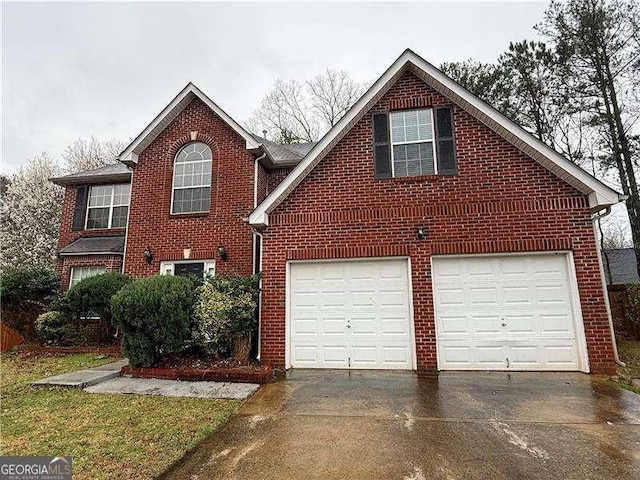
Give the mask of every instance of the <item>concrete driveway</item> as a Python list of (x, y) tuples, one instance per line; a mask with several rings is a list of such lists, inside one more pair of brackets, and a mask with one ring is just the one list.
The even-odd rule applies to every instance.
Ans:
[(164, 477), (178, 479), (404, 479), (408, 480), (437, 479), (635, 479), (640, 478), (640, 395), (619, 389), (599, 379), (583, 374), (535, 373), (448, 373), (425, 377), (407, 373), (360, 371), (298, 371), (258, 391), (226, 425)]

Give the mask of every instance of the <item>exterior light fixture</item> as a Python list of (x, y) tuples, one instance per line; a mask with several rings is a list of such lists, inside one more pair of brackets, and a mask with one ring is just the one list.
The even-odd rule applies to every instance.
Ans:
[(420, 226), (416, 228), (416, 237), (418, 240), (422, 240), (425, 239), (426, 235), (426, 231), (427, 231), (426, 227), (424, 227)]
[(143, 255), (144, 259), (147, 264), (150, 265), (152, 264), (153, 260), (153, 253), (150, 247), (148, 247), (144, 250)]
[(228, 257), (228, 255), (225, 247), (223, 246), (219, 246), (218, 248), (218, 252), (220, 257), (222, 261), (226, 262)]

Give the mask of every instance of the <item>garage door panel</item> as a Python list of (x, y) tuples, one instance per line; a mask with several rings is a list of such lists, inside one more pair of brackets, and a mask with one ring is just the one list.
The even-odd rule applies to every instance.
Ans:
[(575, 332), (573, 328), (570, 328), (571, 322), (567, 314), (547, 314), (543, 313), (539, 315), (540, 329), (540, 334), (544, 336), (554, 336), (562, 335), (571, 338), (575, 338)]
[(402, 368), (406, 365), (411, 363), (411, 359), (412, 351), (410, 347), (406, 345), (402, 345), (398, 346), (389, 346), (381, 347), (382, 366), (386, 368), (395, 368), (397, 367)]
[(535, 318), (533, 314), (506, 314), (504, 318), (504, 323), (506, 323), (505, 332), (508, 335), (526, 335), (528, 336), (536, 334)]
[(405, 307), (407, 304), (407, 291), (404, 289), (395, 289), (381, 288), (377, 295), (377, 299), (379, 303), (380, 307)]
[(465, 299), (463, 288), (457, 287), (449, 287), (447, 288), (441, 287), (436, 290), (436, 297), (439, 304), (443, 305), (465, 307), (464, 297)]
[(471, 306), (481, 306), (483, 307), (489, 305), (494, 306), (498, 304), (497, 296), (498, 296), (497, 288), (493, 286), (485, 286), (481, 287), (471, 287), (468, 289), (470, 302)]
[(582, 363), (572, 302), (570, 278), (565, 254), (540, 255), (434, 257), (432, 273), (436, 319), (436, 329), (439, 369), (581, 370)]
[(354, 307), (358, 307), (358, 309), (365, 308), (376, 308), (375, 300), (375, 292), (374, 288), (369, 290), (353, 290), (351, 293), (351, 305)]
[[(289, 323), (290, 362), (293, 367), (322, 368), (394, 368), (411, 369), (413, 365), (413, 345), (410, 316), (408, 268), (408, 261), (401, 259), (386, 260), (294, 263), (290, 266), (290, 298)], [(316, 346), (317, 353), (314, 357), (306, 346)], [(302, 354), (295, 353), (299, 347), (303, 347)], [(314, 336), (313, 319), (316, 323)]]
[(309, 363), (313, 364), (317, 363), (319, 357), (318, 354), (318, 347), (311, 345), (304, 346), (300, 345), (293, 348), (293, 356), (297, 364)]
[(511, 286), (503, 287), (502, 290), (503, 300), (505, 305), (522, 306), (530, 306), (534, 302), (532, 288), (528, 286)]
[(380, 336), (390, 339), (394, 337), (399, 337), (403, 340), (410, 336), (409, 325), (405, 318), (381, 318), (379, 324), (379, 332)]
[(477, 334), (483, 336), (493, 336), (501, 333), (500, 324), (501, 319), (496, 315), (479, 315), (469, 315), (471, 327), (469, 331), (470, 334)]

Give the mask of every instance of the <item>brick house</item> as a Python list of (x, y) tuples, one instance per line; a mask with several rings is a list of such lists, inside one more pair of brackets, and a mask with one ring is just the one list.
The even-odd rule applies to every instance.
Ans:
[(620, 200), (619, 194), (562, 157), (408, 49), (400, 56), (351, 109), (318, 143), (283, 146), (248, 133), (196, 87), (189, 84), (120, 155), (118, 164), (53, 180), (66, 187), (57, 263), (65, 287), (88, 275), (116, 269), (140, 277), (153, 274), (262, 273), (259, 337), (260, 360), (285, 368), (372, 368), (422, 370), (558, 370), (608, 373), (615, 369), (615, 348), (593, 220)]

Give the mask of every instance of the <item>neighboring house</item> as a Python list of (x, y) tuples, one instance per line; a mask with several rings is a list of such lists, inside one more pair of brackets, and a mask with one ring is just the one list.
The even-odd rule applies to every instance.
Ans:
[(607, 249), (602, 251), (602, 260), (607, 284), (613, 286), (640, 283), (637, 266), (635, 252), (633, 248), (623, 248), (619, 249)]
[(619, 195), (514, 124), (408, 49), (317, 144), (281, 146), (250, 134), (193, 85), (188, 85), (119, 156), (121, 164), (54, 180), (67, 187), (60, 239), (60, 269), (64, 286), (102, 270), (121, 270), (132, 275), (263, 272), (259, 334), (260, 360), (285, 368), (392, 368), (412, 370), (563, 370), (613, 372), (614, 349), (591, 216), (618, 202)]

